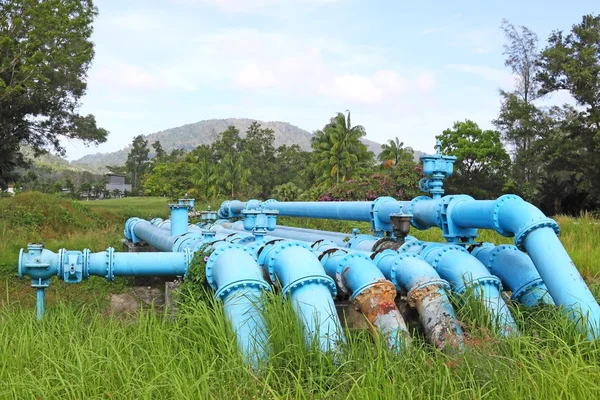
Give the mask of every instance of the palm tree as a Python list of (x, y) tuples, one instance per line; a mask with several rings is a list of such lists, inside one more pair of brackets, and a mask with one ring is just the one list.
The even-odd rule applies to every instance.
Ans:
[(360, 125), (352, 126), (351, 123), (350, 112), (347, 110), (347, 116), (342, 113), (337, 113), (325, 127), (322, 131), (316, 131), (311, 144), (317, 155), (319, 162), (317, 167), (323, 172), (324, 176), (327, 172), (331, 180), (335, 175), (335, 182), (339, 183), (341, 177), (344, 180), (349, 179), (354, 172), (372, 159), (372, 155), (367, 148), (359, 139), (366, 135), (364, 127)]
[(396, 166), (400, 160), (405, 159), (407, 160), (412, 159), (413, 150), (409, 147), (404, 148), (404, 142), (399, 141), (398, 137), (394, 137), (396, 138), (388, 140), (388, 143), (381, 145), (382, 151), (378, 157), (381, 162), (385, 162), (392, 159)]

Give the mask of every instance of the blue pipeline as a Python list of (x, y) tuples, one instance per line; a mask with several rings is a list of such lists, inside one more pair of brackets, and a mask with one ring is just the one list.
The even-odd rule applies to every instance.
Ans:
[(517, 246), (507, 245), (496, 246), (490, 243), (486, 243), (481, 246), (474, 248), (471, 253), (485, 265), (492, 274), (499, 277), (504, 287), (512, 292), (512, 300), (528, 307), (530, 307), (542, 304), (555, 305), (551, 297), (546, 286), (531, 259), (528, 255), (518, 250)]
[(449, 282), (454, 292), (461, 294), (472, 291), (474, 298), (481, 301), (500, 335), (507, 336), (518, 334), (518, 329), (508, 307), (501, 296), (502, 284), (496, 276), (492, 276), (482, 263), (470, 254), (462, 247), (455, 245), (449, 245), (434, 243), (425, 246), (421, 253), (422, 257), (434, 268), (442, 278)]
[(171, 210), (171, 222), (170, 226), (171, 230), (171, 236), (175, 237), (183, 234), (187, 232), (188, 222), (188, 206), (183, 204), (170, 204), (169, 207)]
[(336, 295), (335, 281), (326, 275), (321, 264), (308, 245), (297, 242), (279, 241), (270, 241), (261, 246), (258, 260), (268, 274), (272, 282), (278, 282), (282, 288), (282, 296), (289, 297), (296, 312), (305, 328), (305, 338), (308, 344), (316, 343), (322, 351), (335, 351), (340, 343), (345, 341), (340, 323), (332, 297)]
[(516, 196), (506, 195), (494, 201), (460, 201), (454, 207), (451, 220), (463, 227), (479, 227), (493, 229), (506, 236), (515, 236), (515, 243), (518, 248), (527, 251), (544, 282), (555, 303), (565, 309), (570, 319), (576, 323), (582, 332), (586, 332), (590, 340), (600, 338), (600, 307), (569, 256), (557, 236), (559, 231), (558, 224), (544, 215), (539, 209)]
[(357, 252), (349, 253), (345, 250), (336, 247), (333, 243), (317, 242), (313, 247), (314, 252), (319, 255), (320, 260), (328, 275), (336, 281), (338, 287), (342, 292), (350, 294), (350, 298), (360, 309), (371, 325), (384, 336), (389, 347), (400, 352), (404, 346), (409, 343), (408, 331), (404, 320), (395, 303), (396, 291), (395, 287), (382, 273), (368, 256)]
[(432, 266), (417, 254), (411, 253), (400, 254), (392, 250), (385, 250), (372, 255), (373, 260), (384, 276), (392, 282), (398, 290), (403, 290), (407, 292), (407, 298), (409, 305), (417, 309), (420, 321), (428, 338), (438, 349), (457, 349), (461, 350), (464, 346), (463, 332), (447, 294), (450, 288), (448, 282), (442, 279)]
[(206, 274), (207, 280), (215, 292), (215, 297), (222, 301), (225, 313), (230, 321), (235, 332), (238, 345), (244, 355), (247, 362), (254, 366), (258, 366), (270, 352), (270, 348), (266, 326), (262, 312), (262, 295), (264, 291), (269, 291), (270, 287), (263, 278), (261, 269), (247, 247), (221, 242), (211, 254), (206, 264)]
[(43, 288), (37, 288), (36, 291), (36, 315), (38, 320), (41, 320), (45, 312), (45, 289)]

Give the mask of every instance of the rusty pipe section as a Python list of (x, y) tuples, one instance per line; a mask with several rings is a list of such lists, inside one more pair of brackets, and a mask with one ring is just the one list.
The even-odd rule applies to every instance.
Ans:
[(361, 311), (370, 324), (371, 334), (375, 337), (379, 334), (383, 335), (389, 347), (395, 351), (401, 352), (404, 346), (408, 344), (410, 340), (406, 324), (395, 302), (396, 289), (393, 283), (387, 280), (369, 257), (359, 252), (351, 252), (335, 246), (332, 242), (315, 242), (312, 247), (322, 264), (327, 274), (334, 279), (339, 292), (349, 294), (356, 308)]
[(440, 278), (439, 274), (419, 255), (412, 253), (401, 254), (390, 249), (379, 252), (373, 253), (371, 257), (376, 265), (384, 275), (388, 279), (399, 289), (406, 291), (409, 305), (417, 310), (421, 324), (427, 337), (437, 348), (449, 351), (461, 351), (464, 347), (464, 335), (447, 294), (450, 289), (448, 282)]

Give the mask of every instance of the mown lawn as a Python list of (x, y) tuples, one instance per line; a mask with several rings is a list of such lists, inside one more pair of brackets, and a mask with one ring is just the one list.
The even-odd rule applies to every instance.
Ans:
[[(98, 278), (74, 286), (54, 281), (48, 290), (47, 313), (42, 323), (35, 320), (34, 293), (27, 281), (16, 280), (16, 260), (19, 248), (31, 241), (43, 241), (52, 251), (59, 248), (103, 250), (110, 245), (118, 249), (125, 220), (129, 217), (167, 216), (167, 199), (141, 198), (76, 202), (51, 196), (32, 193), (0, 201), (0, 345), (4, 350), (0, 362), (0, 398), (138, 399), (143, 398), (305, 398), (309, 399), (434, 398), (502, 398), (591, 399), (600, 397), (600, 348), (574, 332), (558, 310), (513, 310), (522, 334), (517, 338), (499, 339), (466, 307), (458, 310), (467, 335), (466, 352), (460, 355), (447, 355), (435, 350), (417, 335), (410, 350), (401, 355), (390, 353), (380, 341), (374, 342), (366, 332), (347, 332), (348, 342), (337, 355), (323, 354), (304, 345), (301, 332), (288, 304), (273, 296), (267, 297), (265, 317), (270, 331), (271, 355), (261, 370), (251, 370), (243, 364), (219, 303), (211, 302), (184, 306), (178, 319), (173, 320), (159, 313), (143, 312), (136, 318), (119, 318), (105, 314), (107, 294), (124, 289), (129, 282), (124, 279), (112, 284)], [(597, 220), (585, 216), (577, 219), (559, 217), (562, 241), (597, 297), (600, 293), (600, 268), (595, 260), (599, 259), (600, 226)], [(357, 226), (366, 232), (367, 224), (281, 218), (279, 223), (347, 232)], [(481, 240), (510, 244), (510, 239), (483, 231)], [(410, 232), (421, 239), (436, 240), (438, 232)]]

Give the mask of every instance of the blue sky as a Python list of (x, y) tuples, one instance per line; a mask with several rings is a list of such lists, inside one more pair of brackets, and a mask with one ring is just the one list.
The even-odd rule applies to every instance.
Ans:
[[(293, 0), (96, 0), (99, 12), (93, 37), (97, 53), (89, 73), (87, 94), (83, 99), (82, 112), (95, 114), (98, 124), (111, 132), (107, 142), (97, 147), (87, 147), (75, 141), (66, 143), (68, 159), (75, 159), (90, 153), (115, 151), (129, 144), (135, 135), (150, 133), (205, 119), (238, 117), (289, 122), (309, 131), (319, 129), (338, 111), (351, 110), (353, 123), (365, 126), (369, 140), (383, 142), (395, 136), (416, 149), (430, 151), (434, 144), (434, 136), (458, 120), (471, 119), (488, 129), (499, 110), (498, 88), (510, 89), (514, 81), (509, 69), (504, 67), (503, 36), (499, 28), (502, 17), (517, 25), (525, 25), (538, 34), (542, 45), (553, 29), (569, 30), (584, 14), (600, 12), (597, 0), (562, 1), (550, 0), (461, 1)], [(551, 104), (570, 101), (569, 94), (559, 93), (544, 101)]]

